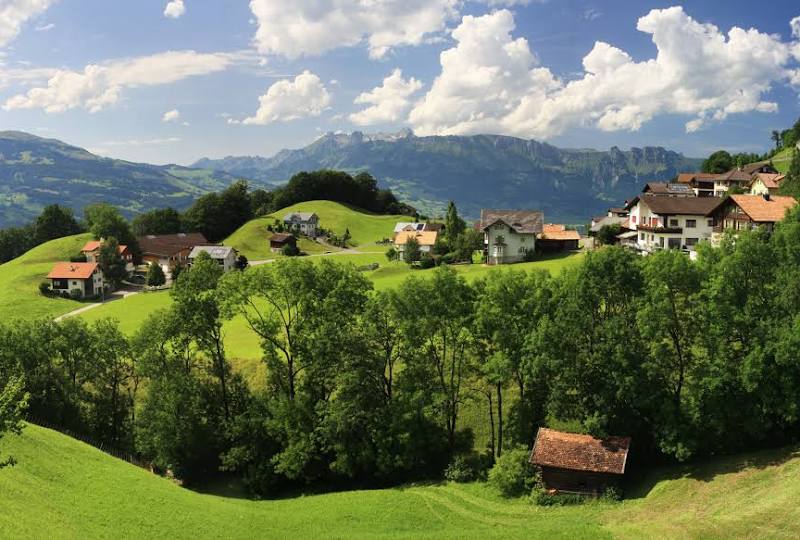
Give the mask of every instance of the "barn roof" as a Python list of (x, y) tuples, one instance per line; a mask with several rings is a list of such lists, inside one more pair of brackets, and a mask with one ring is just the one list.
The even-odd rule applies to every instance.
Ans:
[(624, 474), (631, 438), (627, 437), (610, 437), (601, 439), (586, 435), (561, 432), (546, 428), (539, 428), (530, 459), (531, 464), (542, 466), (581, 471), (615, 474)]
[(575, 230), (567, 230), (565, 225), (561, 224), (544, 224), (542, 233), (538, 235), (539, 238), (545, 240), (580, 240), (580, 234)]

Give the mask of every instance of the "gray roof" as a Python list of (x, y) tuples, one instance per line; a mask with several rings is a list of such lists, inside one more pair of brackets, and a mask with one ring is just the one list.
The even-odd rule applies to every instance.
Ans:
[(400, 232), (407, 227), (411, 228), (408, 230), (423, 231), (425, 228), (425, 223), (405, 222), (397, 222), (394, 228), (394, 233)]
[(637, 198), (637, 199), (649, 207), (650, 211), (659, 215), (708, 215), (719, 206), (723, 199), (718, 197), (668, 197), (645, 194)]
[(543, 225), (544, 217), (542, 211), (516, 210), (482, 209), (481, 214), (480, 226), (483, 231), (496, 222), (501, 221), (510, 227), (516, 232), (525, 234), (529, 233), (538, 234), (543, 232)]
[(317, 217), (315, 213), (307, 212), (294, 212), (285, 215), (283, 221), (286, 222), (288, 221), (293, 222), (298, 221), (302, 222), (306, 222), (310, 221), (313, 217)]
[(225, 246), (195, 246), (189, 255), (189, 259), (194, 259), (202, 252), (208, 253), (212, 259), (226, 259), (230, 253), (234, 251), (233, 247)]

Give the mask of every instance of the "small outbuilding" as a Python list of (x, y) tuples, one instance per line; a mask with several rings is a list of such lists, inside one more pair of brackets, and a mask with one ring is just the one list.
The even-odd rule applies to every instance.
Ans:
[(572, 251), (579, 249), (580, 235), (578, 231), (574, 230), (568, 230), (564, 224), (545, 224), (543, 227), (543, 232), (537, 235), (537, 246), (540, 251), (545, 252)]
[(617, 486), (624, 476), (631, 438), (614, 436), (602, 439), (587, 435), (561, 432), (546, 428), (539, 428), (530, 459), (531, 463), (541, 468), (543, 481), (546, 487), (560, 492), (587, 494), (602, 494), (607, 488)]
[(275, 233), (269, 238), (270, 246), (270, 250), (273, 252), (279, 252), (288, 245), (296, 247), (297, 240), (295, 236), (291, 234), (285, 233)]

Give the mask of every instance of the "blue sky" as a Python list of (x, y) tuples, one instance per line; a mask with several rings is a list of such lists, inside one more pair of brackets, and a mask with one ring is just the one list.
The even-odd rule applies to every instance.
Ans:
[(789, 127), (800, 115), (800, 5), (792, 1), (772, 1), (765, 10), (745, 1), (664, 3), (640, 1), (526, 0), (251, 0), (143, 0), (132, 2), (89, 0), (0, 0), (0, 118), (4, 129), (18, 129), (80, 145), (103, 155), (147, 162), (188, 164), (199, 158), (232, 155), (271, 155), (281, 149), (301, 147), (328, 131), (393, 131), (409, 126), (418, 134), (498, 133), (542, 140), (564, 147), (665, 146), (695, 157), (718, 149), (764, 151), (772, 129)]

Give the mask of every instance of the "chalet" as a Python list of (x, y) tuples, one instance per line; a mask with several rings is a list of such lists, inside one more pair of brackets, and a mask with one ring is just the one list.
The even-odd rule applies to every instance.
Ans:
[(194, 247), (200, 245), (208, 245), (209, 243), (202, 233), (179, 233), (166, 235), (150, 235), (138, 238), (138, 242), (142, 253), (142, 259), (147, 264), (154, 262), (160, 265), (165, 273), (169, 273), (174, 266), (187, 264), (188, 256)]
[(190, 266), (201, 253), (205, 252), (222, 267), (224, 272), (228, 272), (236, 268), (237, 254), (234, 248), (226, 246), (195, 246), (188, 256)]
[(607, 488), (616, 486), (624, 476), (631, 439), (627, 437), (610, 437), (601, 439), (586, 435), (566, 433), (540, 427), (530, 456), (530, 463), (541, 468), (542, 478), (546, 488), (560, 492), (601, 495)]
[(287, 246), (292, 246), (296, 247), (297, 240), (295, 236), (291, 234), (285, 233), (274, 233), (270, 238), (270, 250), (273, 252), (279, 252)]
[(542, 233), (537, 236), (537, 246), (540, 251), (548, 252), (578, 250), (579, 248), (580, 234), (575, 230), (568, 230), (565, 225), (559, 224), (544, 224)]
[(693, 173), (682, 173), (678, 175), (676, 183), (688, 185), (697, 197), (703, 197), (714, 196), (714, 180), (717, 175), (712, 173), (702, 173), (697, 172)]
[(742, 171), (752, 176), (756, 174), (761, 173), (774, 174), (779, 172), (774, 167), (771, 161), (767, 160), (748, 164), (741, 167)]
[[(97, 241), (90, 241), (85, 244), (81, 251), (81, 252), (86, 258), (87, 262), (98, 262), (99, 253), (103, 240)], [(127, 273), (133, 272), (134, 268), (134, 260), (132, 251), (125, 245), (118, 245), (118, 253), (125, 263)]]
[(295, 230), (309, 237), (316, 237), (319, 229), (319, 218), (315, 213), (301, 212), (295, 212), (284, 215), (283, 221), (286, 228), (290, 230)]
[(73, 296), (84, 298), (91, 297), (100, 294), (104, 289), (105, 283), (102, 271), (96, 262), (75, 263), (71, 262), (60, 262), (55, 265), (47, 277), (51, 282), (51, 289), (58, 293), (66, 292)]
[(608, 209), (607, 214), (602, 216), (593, 217), (590, 224), (589, 231), (589, 236), (595, 235), (602, 227), (606, 226), (619, 225), (623, 228), (627, 228), (628, 217), (629, 211), (624, 207), (613, 207)]
[(779, 191), (781, 182), (785, 179), (785, 175), (778, 173), (756, 173), (753, 177), (749, 186), (750, 194), (755, 195), (763, 195), (767, 194), (772, 195), (777, 195)]
[(526, 252), (535, 250), (537, 235), (543, 233), (543, 213), (539, 211), (511, 210), (481, 209), (480, 229), (484, 232), (484, 239), (486, 260), (488, 264), (501, 264), (519, 262), (524, 260)]
[(690, 185), (679, 183), (650, 182), (646, 184), (642, 191), (644, 193), (654, 195), (659, 195), (677, 197), (692, 197), (696, 196)]
[(765, 195), (746, 195), (737, 194), (727, 197), (715, 211), (715, 220), (718, 225), (715, 229), (714, 233), (721, 233), (727, 230), (737, 231), (756, 228), (762, 226), (771, 231), (774, 227), (775, 223), (781, 221), (785, 216), (787, 211), (795, 206), (797, 202), (793, 197)]
[(421, 232), (425, 230), (425, 223), (417, 222), (397, 222), (394, 228), (393, 234), (397, 234), (401, 232), (408, 231), (414, 231)]
[(701, 241), (711, 239), (715, 222), (712, 214), (722, 201), (719, 197), (670, 197), (647, 194), (642, 194), (627, 205), (630, 211), (630, 228), (638, 233), (631, 241), (631, 245), (644, 252), (648, 252), (658, 249), (682, 249), (694, 252), (694, 246)]
[(719, 197), (723, 197), (730, 189), (737, 188), (743, 192), (746, 191), (752, 180), (754, 173), (749, 173), (741, 168), (737, 168), (722, 174), (718, 175), (714, 178), (714, 196)]
[(406, 243), (412, 238), (416, 240), (422, 253), (430, 253), (438, 237), (438, 233), (434, 231), (417, 231), (413, 230), (409, 231), (404, 230), (396, 234), (394, 238), (394, 248), (399, 253), (399, 257), (402, 259), (405, 251)]

